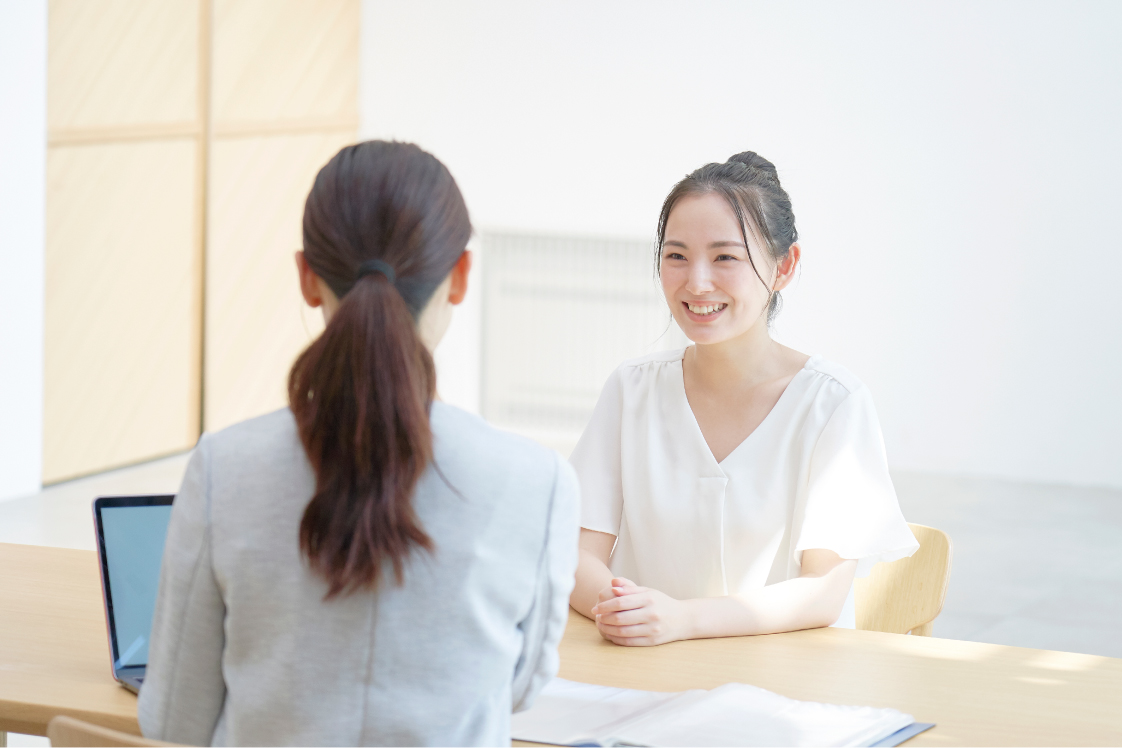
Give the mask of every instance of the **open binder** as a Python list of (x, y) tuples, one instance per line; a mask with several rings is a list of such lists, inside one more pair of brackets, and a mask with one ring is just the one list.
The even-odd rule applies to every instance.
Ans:
[(898, 744), (933, 725), (916, 723), (912, 716), (893, 709), (837, 705), (793, 700), (754, 686), (732, 683), (714, 689), (667, 693), (633, 690), (586, 684), (556, 678), (545, 687), (532, 707), (512, 717), (512, 737), (518, 740), (576, 746), (874, 746)]

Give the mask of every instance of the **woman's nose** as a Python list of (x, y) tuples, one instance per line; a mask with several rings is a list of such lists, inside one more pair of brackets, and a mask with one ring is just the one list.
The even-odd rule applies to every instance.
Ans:
[(686, 288), (688, 293), (700, 295), (712, 291), (714, 287), (711, 278), (711, 274), (707, 263), (694, 263), (690, 265)]

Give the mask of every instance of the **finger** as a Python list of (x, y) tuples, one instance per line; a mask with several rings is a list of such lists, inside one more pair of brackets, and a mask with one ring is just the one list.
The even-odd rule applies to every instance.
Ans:
[(598, 622), (597, 624), (600, 631), (612, 636), (623, 638), (632, 638), (636, 637), (649, 636), (655, 633), (652, 629), (651, 625), (645, 622), (639, 624), (619, 626)]
[(648, 591), (648, 588), (638, 587), (622, 587), (614, 586), (604, 588), (598, 592), (598, 600), (603, 601), (617, 597), (622, 595), (631, 594)]
[(649, 618), (645, 608), (633, 609), (615, 612), (604, 612), (597, 616), (597, 620), (606, 624), (615, 625), (631, 625), (648, 622)]
[(605, 631), (601, 630), (599, 632), (602, 638), (615, 644), (626, 645), (627, 637), (622, 637), (613, 635)]
[(621, 646), (650, 646), (654, 645), (654, 641), (647, 637), (618, 637), (602, 633), (603, 638), (612, 643)]
[(610, 600), (598, 603), (591, 611), (595, 614), (601, 614), (617, 612), (625, 610), (632, 610), (644, 607), (650, 603), (649, 598), (645, 595), (626, 595), (628, 596), (617, 597)]
[[(629, 579), (622, 577), (616, 577), (611, 580), (611, 588), (616, 595), (621, 594), (619, 590), (629, 591), (638, 589), (638, 585)], [(627, 594), (627, 592), (623, 592), (623, 594)]]
[(611, 589), (613, 596), (621, 596), (641, 593), (650, 591), (649, 589), (644, 587), (612, 587)]
[(593, 607), (592, 612), (596, 614), (611, 612), (617, 612), (623, 610), (630, 610), (647, 605), (649, 601), (645, 595), (626, 595), (625, 596), (615, 597), (598, 603)]

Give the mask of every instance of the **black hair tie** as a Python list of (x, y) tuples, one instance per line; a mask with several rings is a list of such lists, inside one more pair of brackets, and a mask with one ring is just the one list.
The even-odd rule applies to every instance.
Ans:
[(381, 273), (388, 279), (391, 284), (395, 284), (396, 276), (394, 269), (387, 263), (378, 259), (365, 260), (360, 264), (357, 272), (356, 281), (367, 275), (374, 273)]

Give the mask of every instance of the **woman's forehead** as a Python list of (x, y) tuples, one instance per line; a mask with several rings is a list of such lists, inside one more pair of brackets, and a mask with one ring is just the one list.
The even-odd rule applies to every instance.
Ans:
[(743, 233), (734, 208), (722, 194), (715, 192), (704, 192), (684, 196), (676, 202), (667, 219), (665, 234), (665, 241), (703, 242), (707, 244), (715, 242), (733, 242), (742, 245), (745, 233), (751, 245), (759, 244), (751, 219), (748, 215), (743, 216), (747, 224)]

